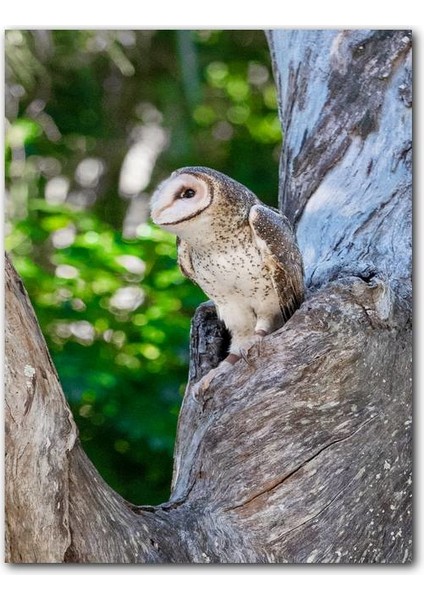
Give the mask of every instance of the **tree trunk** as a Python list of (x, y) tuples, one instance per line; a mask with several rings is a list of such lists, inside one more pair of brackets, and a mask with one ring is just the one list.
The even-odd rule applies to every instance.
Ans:
[(128, 504), (104, 483), (80, 447), (76, 429), (29, 302), (18, 276), (8, 263), (6, 271), (7, 327), (6, 331), (7, 453), (6, 465), (7, 560), (11, 562), (288, 562), (399, 563), (411, 561), (411, 309), (411, 37), (408, 31), (279, 31), (268, 33), (279, 94), (284, 141), (281, 165), (280, 206), (296, 226), (304, 261), (308, 292), (305, 302), (284, 327), (269, 336), (229, 373), (216, 378), (201, 398), (193, 398), (192, 385), (222, 358), (227, 334), (218, 320), (212, 302), (200, 306), (192, 322), (190, 378), (179, 418), (171, 499), (164, 505), (139, 507)]

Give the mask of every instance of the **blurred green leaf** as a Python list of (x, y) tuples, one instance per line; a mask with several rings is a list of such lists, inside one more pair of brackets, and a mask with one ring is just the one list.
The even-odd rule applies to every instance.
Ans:
[(20, 118), (13, 122), (9, 127), (6, 134), (6, 149), (8, 145), (13, 149), (22, 147), (36, 140), (41, 134), (42, 130), (39, 124), (32, 120), (23, 118)]

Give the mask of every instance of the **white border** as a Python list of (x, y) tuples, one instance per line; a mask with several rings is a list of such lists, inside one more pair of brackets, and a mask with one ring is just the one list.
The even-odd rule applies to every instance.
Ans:
[(132, 0), (120, 0), (116, 2), (90, 2), (86, 0), (72, 0), (68, 3), (55, 0), (17, 0), (3, 3), (2, 12), (6, 28), (18, 27), (23, 28), (110, 28), (114, 29), (137, 28), (143, 29), (150, 28), (229, 28), (233, 29), (250, 28), (349, 28), (362, 27), (383, 28), (409, 28), (422, 21), (420, 3), (415, 0), (403, 0), (399, 2), (377, 2), (370, 0), (354, 0), (350, 2), (336, 2), (329, 0), (304, 0), (300, 2), (284, 2), (280, 0), (261, 0), (257, 2), (230, 2), (226, 0), (214, 0), (211, 4), (186, 0), (155, 0), (151, 2)]
[[(209, 595), (223, 599), (276, 598), (320, 600), (370, 598), (415, 600), (421, 593), (422, 565), (420, 560), (422, 537), (420, 501), (422, 494), (415, 485), (415, 563), (411, 566), (370, 565), (366, 566), (317, 565), (293, 566), (276, 565), (262, 566), (164, 566), (59, 566), (22, 566), (2, 565), (1, 572), (5, 592), (18, 600), (25, 594), (32, 599), (56, 599), (64, 594), (77, 598), (90, 598), (92, 594), (101, 599), (128, 598), (147, 595), (155, 599), (188, 600)], [(416, 51), (420, 44), (422, 16), (421, 4), (415, 0), (403, 0), (399, 2), (373, 2), (369, 0), (354, 0), (350, 2), (332, 2), (325, 0), (286, 2), (279, 0), (261, 0), (255, 3), (221, 1), (192, 3), (185, 0), (142, 2), (135, 0), (120, 0), (116, 2), (93, 2), (78, 0), (63, 2), (56, 0), (18, 0), (12, 3), (7, 0), (2, 4), (2, 29), (16, 28), (111, 29), (140, 28), (178, 29), (215, 28), (237, 29), (310, 28), (413, 28)], [(418, 176), (423, 170), (417, 140), (421, 140), (418, 118), (415, 112), (415, 235), (423, 230), (422, 211), (418, 208), (419, 190)], [(415, 422), (415, 476), (419, 479), (420, 454), (419, 425)], [(421, 59), (415, 55), (415, 80), (421, 89)], [(415, 276), (417, 280), (422, 246), (417, 238), (415, 258)], [(416, 382), (415, 417), (421, 413), (418, 406), (420, 396)], [(416, 362), (420, 359), (419, 340), (416, 340)], [(415, 304), (418, 310), (420, 292), (417, 288)], [(420, 89), (415, 91), (415, 100), (421, 97)], [(415, 366), (415, 376), (422, 369)]]

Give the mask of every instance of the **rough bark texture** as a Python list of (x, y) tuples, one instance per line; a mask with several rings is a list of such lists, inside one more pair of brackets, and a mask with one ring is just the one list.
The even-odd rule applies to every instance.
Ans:
[(79, 446), (75, 427), (29, 303), (16, 272), (7, 265), (6, 393), (6, 446), (7, 560), (14, 562), (386, 562), (399, 563), (411, 561), (411, 344), (411, 43), (409, 31), (309, 31), (275, 31), (268, 34), (281, 101), (281, 118), (285, 135), (281, 167), (280, 206), (297, 226), (298, 239), (304, 256), (308, 294), (302, 306), (284, 327), (267, 338), (230, 372), (217, 377), (202, 397), (193, 397), (192, 385), (222, 358), (229, 339), (209, 302), (199, 308), (193, 320), (189, 381), (179, 420), (171, 499), (159, 507), (134, 507), (118, 496), (102, 480)]

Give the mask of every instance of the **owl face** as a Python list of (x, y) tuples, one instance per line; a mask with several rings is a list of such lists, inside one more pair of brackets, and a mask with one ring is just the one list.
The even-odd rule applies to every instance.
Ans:
[(175, 172), (166, 180), (161, 184), (154, 194), (151, 200), (151, 215), (152, 219), (156, 224), (165, 229), (174, 233), (178, 234), (183, 226), (185, 229), (194, 220), (198, 217), (211, 205), (213, 198), (211, 187), (208, 183), (204, 175), (199, 175), (188, 171), (180, 170)]

